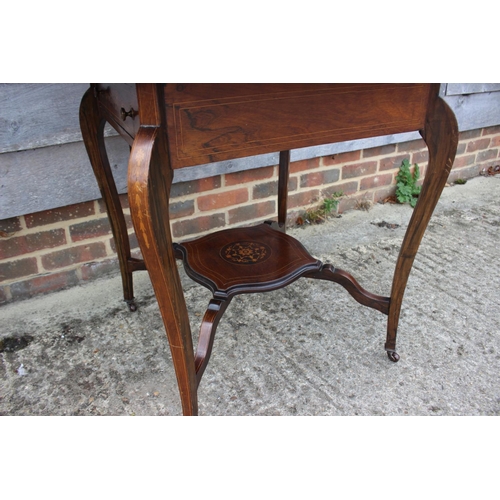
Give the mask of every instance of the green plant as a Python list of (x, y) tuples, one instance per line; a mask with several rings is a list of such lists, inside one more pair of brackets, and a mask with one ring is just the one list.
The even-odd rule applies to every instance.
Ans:
[(334, 192), (328, 199), (328, 197), (323, 200), (323, 203), (321, 207), (324, 211), (327, 216), (337, 209), (340, 199), (343, 195), (343, 191), (337, 191), (339, 192)]
[(408, 159), (403, 160), (403, 161), (399, 171), (396, 177), (396, 198), (399, 203), (409, 203), (411, 207), (415, 207), (422, 186), (417, 186), (417, 182), (420, 176), (420, 171), (417, 164), (415, 164), (413, 175), (410, 169), (410, 164)]
[(337, 209), (340, 199), (343, 195), (343, 191), (334, 192), (330, 197), (324, 198), (322, 202), (318, 207), (310, 209), (297, 218), (297, 225), (310, 224), (319, 224), (323, 222)]

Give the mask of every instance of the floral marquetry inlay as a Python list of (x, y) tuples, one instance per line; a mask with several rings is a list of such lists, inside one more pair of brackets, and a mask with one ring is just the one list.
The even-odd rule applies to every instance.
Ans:
[(271, 254), (271, 249), (267, 245), (260, 242), (242, 241), (240, 242), (231, 243), (221, 248), (221, 257), (227, 261), (239, 264), (253, 264), (262, 262), (268, 259)]

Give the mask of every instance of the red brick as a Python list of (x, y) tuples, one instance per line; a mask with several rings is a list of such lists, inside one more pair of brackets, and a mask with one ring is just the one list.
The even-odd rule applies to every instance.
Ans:
[(119, 270), (118, 258), (111, 258), (103, 261), (97, 262), (86, 263), (82, 265), (81, 269), (82, 275), (82, 279), (85, 281), (94, 279), (99, 277), (104, 276), (111, 274), (117, 274)]
[(411, 160), (412, 165), (416, 163), (420, 166), (420, 164), (428, 162), (429, 158), (429, 154), (427, 148), (426, 150), (413, 153), (412, 158), (412, 162)]
[(0, 239), (0, 259), (5, 259), (47, 248), (51, 248), (63, 245), (66, 243), (66, 238), (64, 229), (54, 229), (56, 230), (47, 231), (16, 237), (5, 239)]
[(342, 166), (342, 178), (345, 179), (364, 176), (376, 173), (377, 167), (377, 161), (366, 161), (368, 162), (357, 163), (349, 165)]
[(14, 233), (22, 229), (20, 217), (14, 217), (12, 218), (0, 220), (0, 237), (10, 236)]
[(19, 282), (14, 283), (10, 285), (10, 289), (13, 301), (26, 298), (41, 294), (63, 289), (77, 284), (79, 280), (75, 270), (68, 270), (70, 271), (65, 271), (38, 276)]
[(489, 149), (485, 151), (481, 151), (477, 153), (476, 160), (478, 163), (495, 159), (498, 157), (498, 150), (494, 149)]
[[(137, 238), (135, 233), (132, 233), (128, 235), (129, 239), (129, 245), (131, 249), (138, 248), (139, 246)], [(118, 253), (117, 252), (115, 241), (113, 237), (110, 240), (110, 244), (111, 248), (114, 253)]]
[(0, 263), (0, 282), (28, 276), (34, 274), (38, 273), (38, 268), (36, 258), (32, 257), (33, 258), (26, 258), (8, 262)]
[(408, 155), (399, 155), (397, 156), (384, 158), (380, 160), (379, 165), (379, 170), (382, 171), (395, 169), (399, 169), (403, 161), (403, 160), (408, 158)]
[(171, 202), (169, 207), (170, 219), (175, 219), (189, 216), (193, 214), (195, 210), (194, 205), (194, 200), (188, 200), (183, 202), (177, 201), (179, 202)]
[(389, 155), (395, 152), (396, 150), (396, 145), (394, 144), (387, 144), (389, 145), (385, 145), (371, 148), (363, 150), (363, 158), (365, 158), (385, 155), (383, 156)]
[(69, 229), (72, 242), (78, 242), (86, 239), (90, 239), (99, 237), (107, 235), (111, 233), (111, 227), (108, 218), (102, 218), (87, 221), (77, 224), (71, 225)]
[(119, 195), (120, 203), (123, 209), (125, 209), (129, 208), (129, 204), (128, 195), (127, 193), (124, 193)]
[(391, 185), (393, 181), (393, 175), (390, 173), (386, 174), (381, 174), (374, 176), (366, 178), (361, 179), (360, 184), (360, 190), (364, 190), (373, 189), (383, 186)]
[(24, 216), (28, 228), (36, 227), (46, 225), (63, 221), (81, 218), (95, 214), (94, 201), (87, 202), (36, 213)]
[(299, 209), (300, 210), (293, 211), (289, 211), (287, 212), (286, 223), (285, 223), (287, 228), (296, 226), (297, 221), (298, 217), (303, 215), (303, 210)]
[[(253, 187), (252, 194), (252, 199), (258, 199), (267, 198), (273, 196), (277, 196), (278, 192), (278, 181), (276, 180), (274, 181), (266, 182), (258, 184)], [(290, 177), (288, 184), (288, 192), (296, 191), (297, 187), (297, 177)]]
[(322, 190), (321, 192), (324, 197), (328, 197), (332, 196), (336, 192), (341, 192), (345, 195), (352, 195), (358, 191), (358, 181), (350, 181), (348, 182), (341, 183)]
[(259, 199), (266, 198), (277, 195), (278, 181), (269, 181), (271, 182), (260, 183), (253, 187), (252, 194), (252, 199)]
[(288, 208), (292, 209), (298, 207), (306, 206), (319, 200), (320, 196), (320, 192), (317, 188), (313, 190), (307, 191), (294, 194), (288, 197)]
[(300, 187), (312, 187), (317, 186), (323, 184), (331, 184), (337, 182), (340, 176), (340, 172), (338, 168), (327, 170), (323, 169), (319, 171), (301, 175), (300, 182)]
[(5, 286), (0, 286), (0, 304), (4, 304), (5, 303), (9, 300), (7, 292), (7, 287)]
[(204, 211), (214, 210), (230, 206), (232, 206), (244, 203), (248, 200), (248, 189), (242, 188), (226, 192), (201, 196), (197, 198), (197, 202), (199, 210)]
[(476, 155), (472, 154), (474, 155), (460, 156), (455, 158), (452, 169), (456, 169), (463, 168), (463, 167), (471, 165), (475, 163), (475, 159)]
[(179, 238), (211, 230), (212, 229), (223, 227), (225, 224), (225, 215), (222, 213), (208, 216), (203, 216), (174, 222), (172, 225), (172, 233), (175, 238)]
[(457, 146), (456, 156), (457, 155), (464, 154), (466, 150), (466, 144), (464, 143), (459, 143)]
[(330, 184), (334, 183), (338, 181), (340, 177), (340, 169), (336, 168), (335, 169), (323, 170), (322, 169), (323, 176), (323, 180), (324, 184)]
[(315, 158), (309, 159), (292, 162), (290, 164), (290, 173), (294, 173), (317, 168), (320, 166), (320, 156)]
[(29, 298), (33, 295), (30, 290), (30, 279), (27, 279), (23, 281), (17, 281), (9, 286), (9, 290), (11, 299), (9, 300), (13, 301), (25, 299)]
[(300, 180), (300, 186), (303, 187), (312, 187), (317, 186), (323, 184), (323, 174), (321, 171), (317, 171), (312, 173), (301, 175)]
[(105, 213), (107, 212), (105, 203), (103, 199), (99, 199), (98, 202), (98, 208), (100, 213)]
[(496, 136), (491, 139), (490, 147), (492, 148), (499, 147), (500, 145), (500, 135)]
[(96, 242), (90, 244), (73, 247), (51, 253), (43, 256), (42, 259), (42, 264), (45, 270), (50, 270), (65, 267), (82, 262), (87, 262), (105, 257), (106, 255), (106, 250), (103, 242)]
[(480, 174), (482, 167), (479, 165), (473, 165), (466, 168), (457, 169), (453, 169), (450, 174), (448, 178), (448, 182), (452, 183), (459, 179), (468, 179), (476, 177)]
[(191, 181), (176, 183), (172, 184), (171, 192), (170, 194), (171, 198), (178, 197), (201, 192), (217, 189), (221, 187), (221, 176), (215, 176)]
[(326, 156), (322, 158), (322, 162), (324, 166), (329, 166), (334, 165), (343, 164), (359, 160), (361, 157), (361, 151), (357, 150), (355, 151), (341, 153), (330, 156)]
[(471, 141), (467, 144), (467, 148), (466, 151), (469, 152), (475, 152), (475, 151), (488, 149), (490, 143), (490, 139), (488, 138), (485, 138), (481, 139), (476, 139), (478, 140)]
[(338, 213), (342, 213), (348, 210), (352, 210), (358, 208), (359, 203), (363, 201), (373, 201), (373, 194), (370, 192), (362, 194), (358, 194), (340, 199), (338, 207)]
[(390, 196), (394, 196), (395, 195), (396, 187), (395, 185), (391, 185), (374, 191), (373, 196), (373, 202), (376, 203), (381, 202)]
[[(123, 214), (127, 228), (129, 229), (133, 228), (133, 225), (131, 215), (128, 213), (123, 213)], [(107, 218), (96, 219), (92, 219), (92, 221), (100, 221), (104, 220), (108, 221), (108, 225), (109, 223), (109, 217), (105, 217)], [(103, 213), (106, 213), (105, 209)]]
[(243, 207), (239, 207), (228, 212), (229, 218), (229, 223), (234, 224), (242, 222), (266, 217), (270, 215), (274, 215), (276, 211), (276, 205), (275, 201), (265, 201), (267, 202), (256, 203)]
[(420, 174), (419, 179), (417, 182), (417, 185), (421, 185), (423, 182), (423, 178), (424, 180), (427, 170), (427, 165), (419, 165)]
[(471, 130), (467, 131), (459, 132), (459, 141), (463, 141), (468, 140), (482, 136), (481, 135), (481, 130), (479, 129), (474, 129), (476, 130)]
[(288, 192), (296, 191), (298, 188), (298, 178), (295, 176), (291, 176), (290, 178), (289, 176), (288, 188)]
[(500, 134), (500, 125), (496, 125), (496, 126), (487, 127), (483, 129), (482, 130), (482, 134), (483, 136), (487, 135)]
[(397, 147), (398, 152), (412, 152), (428, 148), (423, 140), (424, 139), (417, 139), (417, 140), (399, 143)]
[[(125, 193), (119, 195), (120, 204), (123, 210), (129, 208), (128, 195)], [(99, 199), (98, 201), (99, 211), (101, 213), (106, 213), (106, 207), (105, 203), (103, 199)]]
[(70, 270), (37, 277), (30, 279), (31, 285), (30, 287), (33, 294), (44, 293), (51, 291), (59, 290), (66, 287), (75, 285), (79, 281), (76, 274), (75, 270)]
[(225, 186), (232, 186), (240, 184), (262, 180), (270, 178), (274, 175), (274, 167), (271, 166), (262, 168), (243, 171), (225, 174)]

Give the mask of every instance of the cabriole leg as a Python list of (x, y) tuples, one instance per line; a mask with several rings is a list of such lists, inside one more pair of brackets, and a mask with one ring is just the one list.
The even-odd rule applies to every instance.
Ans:
[(429, 149), (429, 161), (420, 196), (409, 223), (401, 248), (397, 262), (393, 281), (388, 316), (387, 335), (385, 347), (390, 360), (395, 362), (399, 360), (399, 355), (395, 352), (397, 331), (403, 297), (411, 269), (422, 238), (448, 178), (455, 157), (458, 140), (458, 128), (455, 116), (446, 103), (440, 98), (436, 96), (427, 113), (424, 129), (421, 134)]
[(192, 340), (187, 309), (175, 259), (169, 223), (169, 196), (173, 175), (169, 165), (164, 130), (154, 127), (141, 127), (136, 135), (129, 163), (128, 187), (131, 215), (147, 269), (153, 286), (168, 338), (181, 399), (183, 415), (198, 415), (197, 395), (197, 383)]
[(80, 125), (84, 143), (103, 199), (106, 206), (107, 212), (116, 246), (122, 280), (124, 299), (131, 311), (136, 311), (136, 306), (134, 300), (132, 272), (128, 266), (131, 260), (130, 246), (127, 228), (118, 194), (111, 170), (104, 142), (104, 129), (105, 121), (101, 116), (98, 109), (98, 104), (93, 89), (89, 88), (82, 98), (80, 109)]

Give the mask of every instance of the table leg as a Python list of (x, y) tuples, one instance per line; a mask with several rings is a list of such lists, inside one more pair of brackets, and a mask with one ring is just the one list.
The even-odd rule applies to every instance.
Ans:
[(140, 127), (134, 141), (129, 162), (128, 191), (131, 214), (138, 240), (155, 293), (168, 338), (179, 389), (184, 415), (196, 415), (198, 411), (197, 398), (197, 381), (191, 332), (186, 305), (175, 258), (169, 222), (169, 197), (173, 174), (169, 166), (165, 134), (161, 127)]
[(80, 124), (84, 143), (103, 199), (106, 205), (107, 212), (116, 245), (122, 280), (124, 299), (132, 311), (136, 310), (133, 291), (132, 268), (136, 263), (136, 259), (131, 258), (129, 239), (125, 220), (110, 166), (104, 142), (104, 132), (105, 120), (99, 113), (97, 100), (93, 89), (89, 88), (82, 98), (80, 109)]
[(397, 262), (392, 287), (388, 314), (387, 335), (385, 347), (390, 360), (397, 362), (400, 356), (395, 352), (397, 330), (403, 297), (410, 272), (419, 246), (433, 212), (448, 178), (455, 157), (458, 141), (458, 128), (455, 116), (446, 103), (440, 98), (436, 96), (429, 107), (424, 128), (421, 133), (429, 151), (429, 161), (419, 199), (411, 217), (401, 248)]
[(279, 160), (278, 191), (278, 227), (284, 232), (286, 232), (287, 212), (288, 190), (290, 159), (290, 150), (280, 151)]
[(217, 299), (211, 299), (201, 324), (198, 345), (195, 358), (195, 366), (198, 384), (199, 384), (210, 358), (216, 331), (218, 324), (224, 313), (231, 301), (231, 297), (225, 300)]

